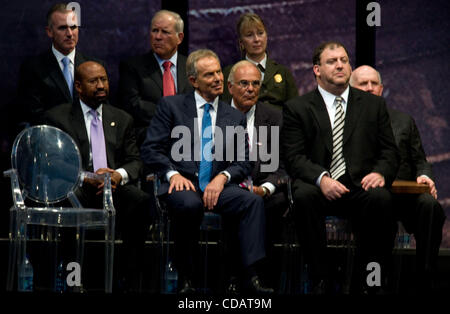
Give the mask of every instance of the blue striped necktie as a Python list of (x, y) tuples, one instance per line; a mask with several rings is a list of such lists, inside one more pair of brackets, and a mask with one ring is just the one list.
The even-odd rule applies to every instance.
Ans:
[(208, 102), (204, 106), (204, 111), (202, 120), (201, 141), (201, 158), (199, 172), (199, 185), (201, 190), (204, 191), (211, 179), (212, 163), (212, 125), (210, 111), (211, 106)]

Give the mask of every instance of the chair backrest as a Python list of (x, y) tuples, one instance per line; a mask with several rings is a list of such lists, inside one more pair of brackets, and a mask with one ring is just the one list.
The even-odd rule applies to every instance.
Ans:
[(68, 197), (69, 193), (75, 190), (79, 182), (81, 174), (81, 157), (77, 146), (73, 139), (66, 133), (55, 127), (44, 125), (40, 125), (24, 129), (16, 138), (13, 144), (11, 156), (12, 167), (17, 171), (20, 184), (24, 192), (24, 196), (38, 203), (50, 204), (58, 202)]

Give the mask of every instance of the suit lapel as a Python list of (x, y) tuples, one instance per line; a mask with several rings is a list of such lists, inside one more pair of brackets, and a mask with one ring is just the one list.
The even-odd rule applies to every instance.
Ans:
[(177, 61), (177, 92), (178, 94), (183, 92), (185, 88), (188, 81), (185, 78), (187, 77), (186, 72), (186, 64), (182, 60), (179, 53), (178, 52)]
[(88, 137), (83, 114), (80, 103), (78, 102), (73, 104), (71, 111), (71, 117), (70, 121), (72, 125), (71, 124), (71, 128), (75, 136), (74, 140), (78, 143), (83, 164), (83, 168), (87, 169), (89, 165), (89, 161), (90, 145)]
[[(229, 125), (228, 120), (228, 116), (229, 114), (227, 110), (226, 106), (230, 107), (230, 105), (219, 100), (216, 117), (216, 121), (215, 126), (221, 130), (223, 134), (222, 152), (223, 156), (222, 156), (224, 161), (226, 158), (226, 126)], [(216, 173), (216, 170), (218, 166), (218, 162), (217, 161), (213, 161), (212, 174)], [(217, 143), (217, 141), (214, 142)], [(216, 132), (215, 135), (216, 137)]]
[(323, 138), (326, 146), (328, 150), (332, 153), (332, 135), (331, 124), (327, 109), (323, 99), (317, 88), (310, 102), (311, 105), (310, 108), (319, 125), (322, 134), (321, 138)]
[(186, 119), (186, 125), (189, 129), (191, 135), (191, 145), (192, 149), (191, 154), (192, 160), (195, 160), (197, 168), (198, 170), (199, 166), (199, 161), (194, 158), (195, 156), (195, 151), (194, 151), (196, 148), (195, 143), (197, 139), (200, 146), (201, 142), (200, 138), (195, 137), (195, 134), (198, 133), (198, 128), (196, 131), (194, 122), (197, 117), (197, 112), (195, 99), (194, 94), (193, 92), (186, 96), (184, 105), (185, 109)]
[(344, 133), (343, 138), (343, 145), (346, 145), (345, 144), (350, 137), (355, 128), (357, 124), (358, 118), (360, 115), (361, 108), (362, 104), (360, 102), (360, 98), (357, 96), (352, 92), (352, 88), (350, 88), (349, 96), (348, 98), (347, 111), (345, 117)]
[(150, 77), (156, 84), (160, 89), (162, 96), (163, 88), (163, 79), (161, 71), (158, 63), (154, 55), (153, 56), (153, 52), (149, 52), (146, 59), (148, 62), (146, 65), (147, 70)]
[(48, 68), (50, 72), (50, 76), (53, 80), (54, 81), (56, 86), (61, 90), (62, 94), (66, 97), (67, 101), (68, 102), (72, 102), (72, 97), (70, 96), (70, 92), (66, 82), (63, 74), (57, 60), (52, 51), (50, 51), (48, 57)]
[(116, 167), (115, 162), (114, 155), (115, 155), (114, 151), (114, 147), (116, 147), (116, 131), (119, 123), (115, 120), (113, 115), (110, 109), (109, 104), (102, 105), (102, 121), (105, 139), (105, 143), (107, 156), (108, 166), (113, 169)]

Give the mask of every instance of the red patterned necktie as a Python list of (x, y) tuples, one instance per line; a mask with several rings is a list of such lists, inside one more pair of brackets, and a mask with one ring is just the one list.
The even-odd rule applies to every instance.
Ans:
[(170, 96), (175, 95), (175, 85), (173, 77), (171, 71), (172, 62), (166, 60), (163, 64), (164, 69), (163, 80), (163, 96)]

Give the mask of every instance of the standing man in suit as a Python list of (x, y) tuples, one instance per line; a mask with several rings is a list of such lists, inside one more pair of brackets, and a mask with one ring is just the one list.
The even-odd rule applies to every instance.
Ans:
[(18, 93), (18, 106), (23, 109), (20, 112), (21, 116), (19, 122), (26, 122), (30, 124), (37, 124), (42, 122), (41, 119), (45, 111), (55, 106), (65, 103), (72, 103), (77, 97), (77, 93), (73, 86), (74, 76), (74, 72), (77, 66), (86, 61), (95, 59), (84, 55), (75, 48), (78, 42), (79, 31), (77, 17), (74, 11), (67, 9), (67, 5), (63, 3), (58, 3), (51, 7), (47, 15), (47, 21), (46, 32), (48, 36), (52, 41), (52, 48), (42, 54), (27, 60), (21, 65), (19, 76)]
[[(106, 71), (102, 65), (91, 60), (82, 64), (76, 69), (75, 78), (75, 87), (81, 99), (73, 104), (64, 104), (51, 109), (45, 114), (45, 121), (49, 124), (57, 127), (68, 133), (75, 141), (81, 154), (83, 168), (99, 174), (110, 172), (113, 191), (113, 199), (117, 212), (117, 226), (122, 235), (124, 250), (122, 254), (121, 269), (125, 271), (125, 288), (132, 289), (136, 287), (142, 265), (144, 244), (149, 225), (149, 195), (138, 188), (134, 185), (143, 169), (135, 139), (132, 117), (125, 112), (108, 104), (109, 85)], [(91, 207), (102, 206), (102, 196), (100, 191), (103, 187), (103, 183), (85, 179), (85, 184), (75, 192), (83, 205)]]
[(293, 192), (296, 205), (294, 216), (302, 245), (309, 263), (313, 285), (313, 293), (325, 293), (328, 270), (326, 254), (326, 243), (325, 216), (332, 215), (349, 217), (357, 241), (356, 268), (356, 288), (360, 291), (374, 292), (379, 289), (368, 288), (366, 281), (368, 263), (377, 262), (381, 268), (381, 275), (391, 253), (390, 224), (392, 220), (392, 198), (388, 189), (395, 177), (398, 167), (398, 155), (384, 99), (350, 87), (348, 82), (352, 71), (347, 51), (340, 42), (328, 42), (320, 44), (315, 50), (313, 57), (313, 69), (319, 88), (304, 95), (288, 101), (283, 111), (282, 146), (286, 160), (287, 171), (293, 179)]
[[(392, 108), (388, 108), (395, 140), (400, 154), (400, 166), (396, 178), (400, 180), (410, 180), (429, 185), (430, 193), (403, 195), (394, 195), (395, 225), (393, 236), (397, 231), (397, 220), (402, 222), (407, 232), (413, 233), (416, 239), (416, 266), (418, 277), (417, 283), (419, 288), (426, 290), (432, 288), (432, 279), (436, 272), (440, 245), (442, 238), (442, 229), (446, 218), (443, 208), (437, 200), (437, 190), (433, 179), (432, 166), (426, 159), (419, 132), (413, 118), (407, 114)], [(354, 70), (350, 79), (350, 85), (378, 96), (382, 96), (383, 86), (379, 72), (370, 66), (364, 65)]]
[(193, 89), (187, 81), (186, 70), (186, 57), (176, 51), (184, 38), (183, 27), (184, 29), (184, 23), (179, 14), (166, 10), (161, 10), (154, 15), (151, 22), (150, 33), (150, 37), (151, 51), (143, 55), (129, 58), (128, 60), (121, 62), (119, 70), (120, 75), (119, 82), (119, 100), (124, 110), (130, 113), (135, 119), (138, 146), (140, 146), (144, 140), (146, 135), (146, 129), (150, 122), (156, 111), (156, 105), (160, 98), (171, 95), (186, 93)]
[[(253, 188), (253, 193), (263, 197), (266, 214), (266, 250), (269, 257), (269, 262), (274, 262), (272, 253), (273, 243), (277, 235), (281, 233), (280, 226), (281, 218), (288, 208), (288, 204), (285, 192), (286, 185), (283, 181), (287, 175), (282, 164), (279, 160), (279, 128), (281, 128), (282, 112), (265, 103), (259, 102), (258, 97), (261, 85), (261, 73), (255, 65), (247, 60), (243, 60), (235, 64), (231, 69), (228, 78), (228, 89), (232, 97), (231, 106), (239, 110), (246, 116), (248, 133), (250, 146), (250, 155), (256, 157), (255, 165), (251, 173), (253, 183), (251, 187), (247, 186), (248, 189)], [(261, 154), (271, 154), (271, 159), (261, 158)], [(275, 170), (269, 171), (263, 168), (271, 164)], [(276, 272), (270, 272), (272, 279), (272, 285)], [(263, 128), (267, 130), (266, 137), (262, 136)], [(272, 132), (274, 132), (276, 141), (272, 142), (273, 136)]]
[[(195, 91), (191, 93), (162, 98), (157, 107), (157, 112), (148, 129), (146, 139), (141, 149), (142, 159), (162, 180), (158, 194), (162, 195), (174, 219), (175, 263), (179, 271), (180, 293), (195, 293), (192, 281), (194, 274), (194, 257), (198, 251), (199, 230), (205, 210), (213, 210), (228, 218), (238, 221), (240, 252), (239, 258), (245, 269), (246, 282), (250, 291), (258, 293), (270, 293), (274, 291), (263, 286), (257, 274), (257, 263), (265, 257), (264, 237), (265, 229), (264, 203), (261, 197), (237, 186), (251, 173), (252, 164), (248, 159), (248, 143), (245, 136), (245, 115), (218, 100), (223, 91), (223, 77), (218, 56), (210, 50), (198, 50), (191, 53), (187, 60), (187, 76)], [(181, 140), (172, 134), (179, 129)], [(236, 130), (231, 134), (226, 132), (227, 128)], [(184, 144), (180, 149), (180, 141)]]

